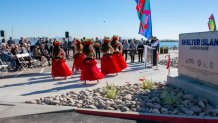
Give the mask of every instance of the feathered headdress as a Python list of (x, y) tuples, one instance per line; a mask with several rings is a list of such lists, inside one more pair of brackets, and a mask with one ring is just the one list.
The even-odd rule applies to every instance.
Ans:
[(81, 41), (78, 39), (74, 40), (77, 42), (75, 43), (81, 44)]
[(119, 38), (119, 36), (114, 35), (113, 38), (113, 40), (118, 40)]
[(106, 43), (109, 43), (111, 40), (109, 38), (105, 38), (103, 41)]
[(61, 44), (61, 42), (57, 41), (55, 41), (54, 44), (54, 46), (60, 46)]
[(88, 45), (93, 44), (92, 40), (91, 39), (87, 39), (84, 41), (84, 45)]

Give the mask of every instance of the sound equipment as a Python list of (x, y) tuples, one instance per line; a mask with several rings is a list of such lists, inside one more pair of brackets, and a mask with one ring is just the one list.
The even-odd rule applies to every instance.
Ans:
[(65, 38), (69, 38), (69, 32), (65, 32)]
[(0, 31), (1, 35), (1, 37), (5, 37), (4, 31)]

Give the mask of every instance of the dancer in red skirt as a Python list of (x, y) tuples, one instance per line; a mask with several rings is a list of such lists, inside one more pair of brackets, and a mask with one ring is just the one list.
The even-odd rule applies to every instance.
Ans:
[[(122, 44), (118, 41), (119, 39), (119, 37), (117, 36), (113, 36), (113, 41), (112, 39), (111, 45), (114, 49), (114, 51), (113, 55), (116, 59), (117, 63), (122, 71), (124, 69), (127, 68), (127, 65), (121, 53), (123, 45), (122, 47)], [(120, 46), (120, 50), (119, 48)]]
[(54, 44), (52, 56), (53, 60), (52, 58), (52, 73), (51, 73), (54, 80), (55, 78), (56, 77), (65, 77), (63, 78), (67, 79), (67, 76), (71, 76), (72, 74), (72, 73), (68, 66), (66, 65), (65, 60), (65, 51), (64, 53), (63, 49), (60, 48), (60, 45), (61, 43), (57, 41), (55, 41)]
[(72, 73), (75, 69), (77, 71), (81, 70), (81, 67), (83, 62), (85, 58), (85, 56), (82, 52), (83, 48), (83, 46), (80, 40), (78, 39), (76, 39), (73, 44), (74, 48), (75, 46), (76, 54), (74, 56), (74, 61), (72, 71)]
[(99, 84), (99, 80), (104, 78), (104, 76), (99, 70), (97, 67), (97, 63), (95, 59), (93, 58), (95, 58), (95, 54), (94, 49), (92, 45), (92, 41), (91, 39), (87, 39), (84, 43), (83, 53), (87, 56), (86, 57), (82, 65), (82, 70), (80, 79), (84, 81), (85, 81), (85, 85), (87, 80), (91, 81), (96, 80)]
[(102, 58), (101, 59), (101, 72), (105, 75), (110, 74), (114, 74), (115, 72), (117, 76), (117, 73), (121, 71), (120, 67), (119, 66), (116, 61), (116, 58), (112, 55), (114, 51), (113, 47), (110, 44), (111, 41), (108, 39), (104, 39), (104, 43), (102, 45), (102, 52), (104, 53)]

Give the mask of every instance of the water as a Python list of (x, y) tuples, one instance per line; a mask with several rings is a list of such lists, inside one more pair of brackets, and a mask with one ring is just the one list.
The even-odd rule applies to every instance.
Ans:
[(165, 47), (165, 46), (169, 48), (173, 48), (174, 46), (179, 47), (179, 42), (158, 42), (160, 43), (160, 47)]

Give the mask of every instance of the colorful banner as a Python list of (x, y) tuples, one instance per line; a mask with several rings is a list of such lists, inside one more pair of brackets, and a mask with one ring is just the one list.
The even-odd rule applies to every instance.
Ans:
[(136, 9), (138, 13), (138, 16), (140, 21), (139, 34), (143, 35), (144, 36), (148, 39), (151, 39), (152, 35), (152, 24), (151, 13), (150, 4), (150, 0), (135, 0), (137, 4)]
[(216, 25), (215, 20), (213, 14), (212, 14), (209, 19), (208, 26), (210, 31), (216, 31)]

